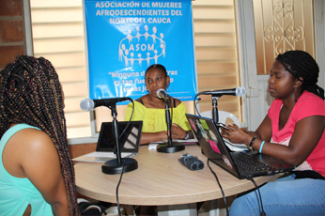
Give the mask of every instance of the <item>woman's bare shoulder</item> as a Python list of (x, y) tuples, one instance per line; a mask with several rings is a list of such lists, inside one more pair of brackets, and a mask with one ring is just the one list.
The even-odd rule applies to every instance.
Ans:
[(52, 140), (47, 133), (44, 132), (33, 128), (29, 128), (16, 132), (18, 133), (14, 134), (8, 142), (10, 145), (17, 147), (17, 149), (21, 149), (22, 151), (27, 152), (31, 155), (37, 154), (37, 152), (51, 151), (55, 150), (54, 145)]
[(33, 165), (38, 164), (38, 167), (48, 162), (58, 157), (56, 149), (51, 139), (45, 132), (35, 129), (31, 128), (27, 128), (17, 132), (9, 139), (5, 147), (3, 154), (3, 162), (8, 172), (13, 175), (17, 177), (26, 177), (28, 169), (32, 169)]

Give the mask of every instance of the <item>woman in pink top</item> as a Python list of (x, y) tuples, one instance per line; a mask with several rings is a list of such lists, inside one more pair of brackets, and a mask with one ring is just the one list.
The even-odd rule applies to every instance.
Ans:
[[(227, 138), (234, 143), (244, 143), (255, 150), (290, 163), (297, 167), (293, 172), (273, 182), (268, 183), (260, 188), (261, 195), (264, 212), (268, 215), (325, 215), (325, 114), (324, 90), (317, 85), (319, 70), (317, 63), (309, 54), (303, 51), (289, 51), (285, 53), (278, 55), (272, 67), (269, 80), (269, 85), (268, 90), (271, 96), (275, 98), (268, 112), (268, 114), (255, 132), (245, 132), (234, 126), (228, 126), (231, 132), (223, 130), (223, 136)], [(230, 215), (259, 215), (261, 210), (256, 190), (236, 199), (231, 206)]]

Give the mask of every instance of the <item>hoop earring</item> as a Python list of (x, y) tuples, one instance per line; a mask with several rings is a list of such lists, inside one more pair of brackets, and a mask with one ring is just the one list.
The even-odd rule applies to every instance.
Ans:
[(298, 88), (294, 87), (295, 89), (295, 103), (296, 103), (298, 98), (297, 89)]

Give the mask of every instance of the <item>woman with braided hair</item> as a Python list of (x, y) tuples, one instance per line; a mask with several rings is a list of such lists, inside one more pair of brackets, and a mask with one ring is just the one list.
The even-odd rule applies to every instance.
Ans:
[(20, 56), (0, 72), (0, 134), (1, 138), (0, 145), (0, 215), (80, 215), (76, 198), (74, 171), (69, 152), (66, 131), (66, 123), (63, 110), (64, 106), (64, 96), (55, 70), (49, 61), (43, 58), (37, 58), (25, 56)]
[[(325, 215), (325, 113), (324, 90), (317, 85), (319, 70), (317, 63), (309, 54), (303, 51), (289, 51), (282, 54), (278, 55), (272, 67), (270, 75), (268, 91), (275, 99), (268, 111), (268, 114), (255, 132), (245, 132), (234, 126), (227, 126), (231, 131), (222, 131), (224, 136), (234, 143), (244, 143), (260, 153), (266, 154), (297, 166), (293, 171), (275, 181), (266, 184), (260, 188), (261, 197), (264, 211), (268, 215)], [(259, 215), (261, 210), (256, 190), (237, 198), (230, 207), (230, 215)]]

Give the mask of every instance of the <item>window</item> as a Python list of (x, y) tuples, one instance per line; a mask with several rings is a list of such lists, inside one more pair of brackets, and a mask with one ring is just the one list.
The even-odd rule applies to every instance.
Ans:
[[(91, 136), (90, 121), (89, 113), (81, 110), (79, 106), (81, 99), (88, 97), (87, 77), (82, 2), (81, 0), (30, 0), (31, 8), (34, 54), (37, 57), (42, 56), (50, 60), (53, 64), (57, 71), (65, 93), (65, 102), (66, 106), (65, 110), (68, 132), (68, 138), (84, 137)], [(235, 14), (233, 0), (199, 0), (193, 2), (194, 31), (195, 39), (198, 82), (199, 91), (218, 89), (236, 88), (239, 84)], [(229, 96), (224, 96), (219, 99), (218, 108), (232, 113), (241, 119), (240, 98)], [(201, 96), (200, 111), (211, 110), (211, 96)], [(118, 112), (118, 117), (120, 120), (124, 119), (124, 114), (125, 106), (120, 106)], [(104, 108), (97, 111), (105, 115), (110, 116), (110, 111)], [(109, 117), (104, 117), (103, 121), (110, 121)]]

